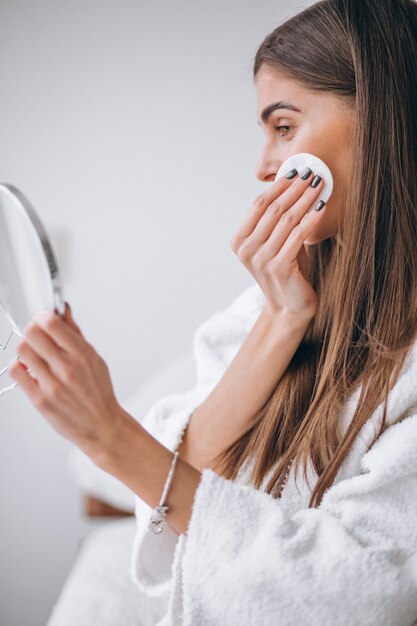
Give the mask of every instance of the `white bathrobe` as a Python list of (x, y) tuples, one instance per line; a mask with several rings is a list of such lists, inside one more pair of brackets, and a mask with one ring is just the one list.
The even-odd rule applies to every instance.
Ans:
[[(243, 467), (236, 481), (228, 480), (205, 468), (194, 497), (192, 515), (186, 533), (178, 535), (168, 523), (159, 536), (150, 529), (150, 507), (139, 498), (135, 498), (136, 532), (131, 558), (130, 574), (138, 589), (166, 604), (166, 614), (157, 626), (411, 626), (417, 618), (417, 343), (408, 356), (399, 380), (388, 398), (388, 424), (401, 417), (401, 422), (390, 426), (367, 453), (367, 448), (378, 428), (382, 414), (382, 403), (362, 429), (352, 450), (318, 508), (308, 509), (308, 501), (317, 476), (309, 465), (309, 488), (300, 471), (296, 484), (293, 470), (288, 476), (281, 498), (277, 499), (262, 491), (270, 473), (258, 491), (249, 484)], [(152, 405), (142, 422), (145, 428), (170, 450), (176, 450), (192, 413), (218, 382), (255, 322), (265, 303), (265, 296), (255, 283), (238, 295), (229, 307), (206, 320), (195, 332), (193, 344), (196, 368), (196, 385), (190, 392), (168, 395)], [(359, 387), (351, 396), (340, 418), (342, 430), (348, 426), (360, 392)]]

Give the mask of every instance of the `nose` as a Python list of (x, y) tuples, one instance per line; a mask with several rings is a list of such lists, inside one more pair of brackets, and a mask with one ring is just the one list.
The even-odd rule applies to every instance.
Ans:
[(278, 171), (281, 164), (266, 148), (261, 155), (255, 170), (255, 175), (258, 180), (262, 182), (267, 182), (274, 181), (276, 174)]

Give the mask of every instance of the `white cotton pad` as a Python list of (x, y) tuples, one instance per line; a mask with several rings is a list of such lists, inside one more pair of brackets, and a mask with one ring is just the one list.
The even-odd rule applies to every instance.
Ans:
[(287, 174), (291, 169), (296, 168), (300, 176), (306, 167), (308, 167), (312, 170), (314, 175), (318, 175), (324, 180), (324, 185), (319, 195), (318, 199), (327, 202), (333, 190), (333, 178), (330, 170), (326, 164), (318, 157), (309, 153), (297, 153), (284, 161), (277, 173), (275, 180)]

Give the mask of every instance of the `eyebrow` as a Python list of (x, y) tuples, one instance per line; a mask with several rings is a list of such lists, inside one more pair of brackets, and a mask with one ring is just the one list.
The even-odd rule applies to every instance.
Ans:
[[(267, 122), (270, 116), (275, 110), (280, 109), (286, 109), (297, 112), (302, 113), (300, 109), (293, 105), (282, 101), (278, 101), (269, 105), (262, 111), (261, 118), (264, 123), (268, 123)], [(259, 126), (261, 124), (258, 122)]]

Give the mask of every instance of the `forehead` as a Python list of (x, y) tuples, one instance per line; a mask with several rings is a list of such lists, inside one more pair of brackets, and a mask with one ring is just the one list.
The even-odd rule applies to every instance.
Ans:
[[(255, 79), (255, 84), (257, 92), (257, 98), (258, 116), (260, 116), (263, 109), (272, 103), (280, 101), (289, 102), (303, 111), (309, 108), (313, 103), (313, 99), (318, 95), (304, 87), (298, 82), (281, 73), (276, 70), (272, 70), (262, 67), (259, 71)], [(283, 112), (284, 116), (288, 111), (284, 110)]]
[(272, 104), (279, 102), (289, 103), (301, 110), (301, 113), (283, 109), (276, 110), (276, 115), (283, 117), (290, 115), (307, 117), (314, 120), (333, 117), (341, 115), (351, 117), (355, 115), (355, 105), (349, 100), (344, 101), (330, 92), (314, 90), (304, 86), (299, 82), (276, 70), (263, 65), (255, 77), (255, 84), (257, 92), (257, 111), (258, 123), (261, 124), (261, 116), (263, 111)]

